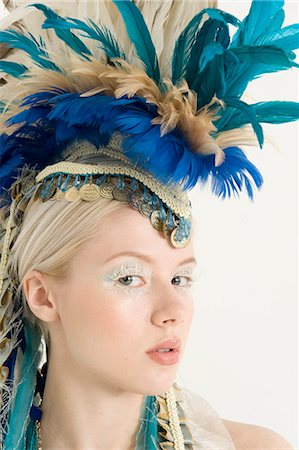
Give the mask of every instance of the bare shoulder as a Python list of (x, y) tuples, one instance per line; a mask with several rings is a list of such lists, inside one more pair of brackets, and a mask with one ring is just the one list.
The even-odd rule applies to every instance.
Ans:
[(231, 437), (237, 450), (271, 450), (294, 450), (288, 442), (279, 434), (272, 430), (262, 426), (231, 421), (230, 420), (222, 419), (224, 425)]

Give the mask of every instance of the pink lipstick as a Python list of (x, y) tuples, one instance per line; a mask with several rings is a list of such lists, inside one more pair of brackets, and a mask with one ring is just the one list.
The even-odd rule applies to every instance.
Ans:
[(179, 361), (181, 341), (177, 338), (172, 338), (174, 339), (169, 339), (157, 345), (150, 349), (146, 352), (151, 359), (160, 364), (165, 365), (170, 365), (175, 364)]

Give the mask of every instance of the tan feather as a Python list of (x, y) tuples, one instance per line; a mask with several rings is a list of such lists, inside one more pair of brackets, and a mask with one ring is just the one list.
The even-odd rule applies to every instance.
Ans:
[(247, 124), (239, 128), (221, 132), (217, 134), (215, 138), (215, 142), (222, 148), (233, 146), (258, 146), (258, 141), (256, 135), (253, 130), (251, 124)]

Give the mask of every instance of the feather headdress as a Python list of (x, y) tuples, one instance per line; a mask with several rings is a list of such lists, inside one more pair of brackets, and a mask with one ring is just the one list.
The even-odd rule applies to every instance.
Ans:
[[(115, 130), (126, 135), (123, 150), (126, 156), (163, 182), (181, 182), (187, 190), (199, 183), (204, 184), (211, 178), (213, 193), (223, 197), (238, 193), (243, 189), (253, 198), (253, 185), (262, 186), (262, 176), (240, 148), (243, 143), (263, 146), (262, 122), (279, 123), (298, 119), (298, 105), (294, 102), (264, 102), (248, 105), (241, 98), (249, 82), (262, 74), (296, 67), (293, 50), (298, 46), (298, 28), (296, 24), (283, 28), (283, 1), (271, 2), (253, 1), (248, 16), (241, 22), (235, 17), (208, 4), (201, 10), (192, 10), (192, 18), (182, 11), (185, 2), (115, 1), (99, 3), (97, 18), (103, 17), (103, 21), (62, 16), (44, 4), (35, 4), (25, 9), (39, 9), (46, 16), (41, 28), (47, 31), (45, 35), (8, 28), (0, 32), (0, 42), (15, 50), (6, 54), (0, 63), (6, 83), (0, 90), (3, 111), (1, 145), (2, 168), (0, 174), (2, 185), (6, 188), (10, 186), (15, 169), (22, 163), (36, 164), (39, 169), (56, 160), (69, 142), (79, 137), (87, 137), (97, 145), (108, 140)], [(236, 30), (231, 38), (229, 31), (229, 24)], [(18, 62), (12, 60), (17, 48)], [(174, 46), (170, 36), (176, 37)], [(25, 57), (19, 58), (20, 49)]]
[[(262, 122), (281, 123), (299, 119), (298, 103), (288, 101), (271, 101), (248, 104), (242, 98), (249, 82), (266, 73), (297, 68), (294, 51), (298, 46), (299, 24), (284, 26), (283, 0), (267, 1), (253, 0), (247, 16), (242, 21), (217, 7), (214, 0), (197, 2), (179, 1), (113, 0), (93, 2), (85, 1), (72, 2), (51, 2), (34, 3), (26, 1), (2, 20), (0, 34), (0, 181), (1, 185), (0, 206), (11, 202), (9, 191), (21, 167), (34, 166), (39, 173), (48, 166), (58, 162), (74, 142), (84, 140), (97, 147), (107, 144), (116, 132), (123, 136), (121, 152), (139, 170), (145, 171), (163, 184), (180, 185), (184, 191), (204, 184), (210, 179), (212, 192), (222, 198), (245, 191), (252, 200), (254, 186), (261, 188), (262, 176), (242, 150), (242, 145), (263, 145)], [(1, 443), (7, 435), (7, 449), (25, 449), (26, 431), (24, 425), (30, 412), (34, 415), (33, 387), (38, 360), (37, 341), (28, 325), (22, 323), (17, 310), (13, 308), (6, 278), (0, 288), (0, 391), (2, 395), (0, 429)], [(24, 353), (19, 374), (22, 386), (15, 394), (14, 368), (18, 356), (18, 345)], [(8, 223), (12, 230), (11, 236), (3, 235), (1, 242), (3, 256), (14, 236), (16, 224)], [(11, 405), (24, 402), (17, 417), (11, 414)], [(7, 434), (7, 424), (14, 427), (14, 434)], [(1, 257), (0, 272), (4, 270), (5, 258)], [(36, 355), (36, 359), (30, 360), (30, 351)], [(7, 5), (13, 9), (13, 3), (8, 0)], [(30, 376), (22, 378), (24, 372)]]

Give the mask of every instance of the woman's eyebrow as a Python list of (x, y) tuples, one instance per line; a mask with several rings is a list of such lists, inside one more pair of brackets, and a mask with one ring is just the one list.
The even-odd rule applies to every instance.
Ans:
[[(106, 260), (103, 262), (106, 263), (114, 259), (123, 256), (133, 256), (143, 260), (147, 262), (148, 263), (153, 263), (154, 259), (142, 253), (134, 251), (125, 251), (116, 254), (110, 257)], [(196, 260), (193, 256), (182, 261), (177, 265), (180, 266), (185, 265), (193, 262), (196, 266), (197, 262)]]

